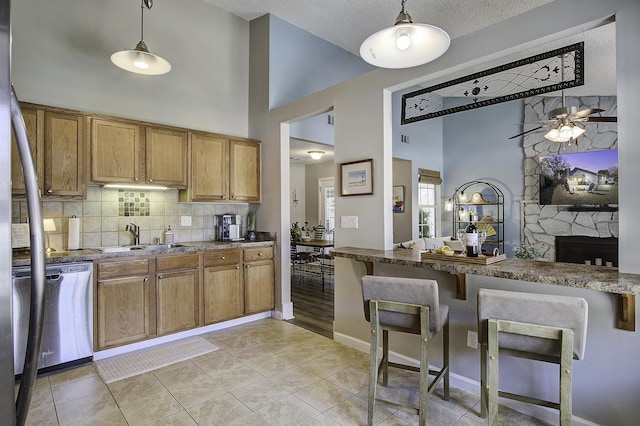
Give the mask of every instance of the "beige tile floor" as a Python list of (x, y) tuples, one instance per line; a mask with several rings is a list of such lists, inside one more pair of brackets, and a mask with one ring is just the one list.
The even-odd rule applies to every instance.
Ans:
[[(91, 364), (38, 378), (34, 389), (28, 425), (322, 425), (366, 425), (368, 381), (368, 355), (283, 321), (266, 319), (202, 335), (219, 347), (218, 351), (110, 384), (104, 384)], [(465, 426), (485, 424), (479, 417), (479, 398), (475, 395), (453, 388), (450, 401), (444, 401), (438, 389), (429, 399), (429, 424)], [(388, 397), (413, 402), (417, 397), (417, 377), (415, 373), (393, 370), (390, 374)], [(381, 425), (417, 425), (417, 416), (376, 408), (375, 423)], [(542, 425), (537, 420), (501, 407), (501, 425)]]

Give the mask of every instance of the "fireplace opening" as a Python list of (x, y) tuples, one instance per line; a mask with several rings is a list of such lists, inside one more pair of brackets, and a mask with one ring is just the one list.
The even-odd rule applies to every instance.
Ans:
[(603, 238), (583, 236), (556, 236), (555, 243), (556, 261), (560, 262), (579, 263), (583, 264), (587, 261), (590, 261), (592, 265), (597, 263), (596, 259), (600, 259), (602, 265), (606, 265), (610, 261), (614, 267), (618, 267), (618, 238)]

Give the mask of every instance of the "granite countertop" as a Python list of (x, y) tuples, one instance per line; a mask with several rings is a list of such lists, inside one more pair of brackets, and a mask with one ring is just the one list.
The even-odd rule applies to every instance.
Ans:
[[(266, 238), (255, 241), (239, 241), (233, 242), (219, 241), (181, 242), (178, 247), (154, 249), (139, 249), (130, 251), (108, 252), (103, 252), (97, 248), (93, 249), (84, 249), (69, 251), (57, 251), (47, 254), (45, 262), (49, 264), (90, 261), (104, 259), (131, 256), (144, 256), (162, 254), (170, 254), (194, 252), (209, 250), (237, 248), (248, 248), (266, 246), (271, 246), (275, 244), (275, 240)], [(14, 251), (13, 256), (13, 266), (29, 266), (31, 261), (29, 251)]]
[(619, 273), (617, 268), (569, 263), (540, 261), (511, 258), (488, 265), (471, 264), (442, 260), (422, 260), (420, 251), (408, 249), (378, 250), (354, 247), (339, 247), (331, 250), (332, 256), (347, 258), (365, 262), (384, 263), (418, 267), (453, 273), (460, 273), (494, 277), (563, 286), (581, 288), (613, 293), (640, 295), (640, 274)]

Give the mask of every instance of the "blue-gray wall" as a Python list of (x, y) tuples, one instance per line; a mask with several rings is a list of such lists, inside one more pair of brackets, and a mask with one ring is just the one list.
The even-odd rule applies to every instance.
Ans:
[[(455, 188), (468, 181), (479, 180), (488, 182), (495, 185), (503, 191), (505, 198), (505, 250), (508, 256), (513, 256), (512, 245), (520, 242), (520, 202), (523, 192), (523, 156), (520, 139), (507, 139), (521, 131), (519, 124), (523, 122), (523, 100), (518, 100), (444, 116), (443, 122), (443, 167), (444, 173), (442, 189), (442, 196), (448, 198), (454, 193)], [(443, 221), (444, 235), (451, 235), (451, 212), (443, 212)]]
[(359, 57), (275, 16), (271, 14), (269, 41), (270, 48), (269, 67), (269, 109), (273, 109), (353, 78), (375, 68)]

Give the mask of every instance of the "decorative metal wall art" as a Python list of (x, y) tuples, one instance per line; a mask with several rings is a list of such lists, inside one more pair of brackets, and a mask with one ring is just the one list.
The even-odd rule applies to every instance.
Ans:
[(580, 42), (496, 67), (403, 95), (402, 100), (402, 125), (467, 110), (583, 85), (584, 81), (584, 43)]

